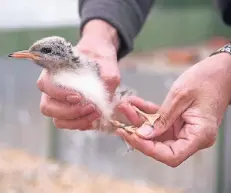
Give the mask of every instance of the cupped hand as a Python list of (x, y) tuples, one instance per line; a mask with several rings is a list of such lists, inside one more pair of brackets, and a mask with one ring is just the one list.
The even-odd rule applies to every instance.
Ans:
[[(222, 121), (222, 119), (230, 101), (231, 95), (231, 57), (227, 54), (220, 54), (207, 58), (188, 69), (175, 81), (161, 106), (157, 110), (155, 105), (140, 99), (137, 106), (132, 102), (136, 107), (142, 106), (147, 108), (141, 109), (145, 112), (150, 113), (157, 113), (162, 116), (154, 123), (154, 127), (144, 126), (138, 128), (135, 134), (130, 135), (121, 129), (118, 129), (117, 134), (124, 138), (129, 144), (146, 155), (151, 157), (171, 167), (176, 167), (198, 151), (209, 147), (213, 145), (216, 139), (218, 133), (218, 129)], [(120, 105), (120, 109), (127, 117), (131, 122), (137, 126), (141, 125), (143, 121), (138, 115), (134, 116), (134, 111), (129, 101)]]
[[(80, 93), (76, 93), (72, 91), (60, 88), (52, 84), (51, 78), (49, 74), (46, 70), (43, 70), (37, 82), (38, 87), (42, 93), (40, 107), (42, 113), (46, 116), (53, 118), (54, 125), (58, 128), (75, 129), (86, 130), (92, 128), (92, 122), (100, 117), (100, 112), (97, 111), (95, 105), (89, 102), (83, 105), (80, 102), (83, 97)], [(112, 96), (120, 81), (120, 75), (117, 64), (117, 53), (118, 45), (115, 45), (116, 40), (113, 39), (117, 32), (109, 26), (104, 21), (93, 20), (88, 23), (84, 29), (82, 37), (76, 47), (77, 51), (86, 55), (91, 59), (99, 63), (101, 77)], [(96, 30), (92, 31), (91, 28), (95, 29), (97, 25), (97, 29), (101, 29), (103, 31), (98, 31)], [(101, 25), (101, 28), (98, 26)]]

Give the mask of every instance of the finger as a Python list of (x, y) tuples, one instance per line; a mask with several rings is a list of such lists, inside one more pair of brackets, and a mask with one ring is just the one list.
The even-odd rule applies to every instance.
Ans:
[(140, 137), (141, 138), (148, 140), (152, 140), (155, 136), (156, 138), (155, 134), (155, 130), (154, 127), (150, 126), (151, 125), (144, 124), (135, 131), (136, 135)]
[(136, 141), (134, 139), (134, 134), (128, 134), (124, 129), (118, 128), (120, 129), (117, 129), (115, 133), (128, 143), (129, 145), (135, 149), (136, 149)]
[[(178, 90), (174, 89), (170, 90), (170, 91), (164, 101), (160, 108), (157, 112), (160, 116), (154, 123), (154, 133), (150, 134), (152, 135), (151, 137), (161, 136), (168, 128), (172, 127), (176, 119), (180, 118), (181, 114), (192, 104), (194, 100), (192, 94), (189, 92), (183, 91), (183, 87), (182, 90)], [(140, 128), (140, 134), (142, 135), (142, 129), (146, 129), (144, 128)], [(151, 138), (149, 137), (151, 136), (143, 136), (145, 138)]]
[(136, 96), (132, 96), (128, 98), (117, 107), (119, 111), (123, 113), (130, 121), (132, 124), (138, 127), (139, 126), (145, 121), (145, 117), (144, 117), (138, 113), (134, 107), (134, 106), (138, 108), (140, 110), (146, 113), (155, 113), (158, 109), (159, 107), (156, 105), (148, 101), (146, 101)]
[(139, 97), (135, 96), (131, 96), (127, 99), (130, 104), (136, 107), (140, 110), (148, 114), (151, 114), (156, 113), (159, 108), (159, 106), (149, 101), (145, 101), (145, 100)]
[(41, 97), (40, 109), (43, 115), (54, 118), (61, 119), (73, 119), (81, 117), (79, 116), (84, 116), (92, 113), (97, 112), (93, 105), (91, 104), (87, 104), (87, 105), (83, 107), (80, 103), (76, 104), (72, 104), (68, 102), (61, 102), (50, 97), (44, 93), (43, 93)]
[(137, 113), (134, 107), (129, 103), (124, 103), (120, 105), (117, 108), (117, 110), (121, 112), (129, 121), (133, 125), (137, 127), (139, 127), (143, 123), (145, 119)]
[(109, 60), (105, 59), (99, 59), (97, 60), (100, 65), (101, 78), (105, 83), (108, 91), (113, 95), (116, 89), (120, 83), (120, 72), (118, 68), (118, 64), (116, 62), (112, 62), (116, 59), (113, 59), (113, 58)]
[(61, 101), (68, 101), (72, 103), (76, 103), (80, 102), (82, 98), (80, 94), (72, 90), (62, 88), (55, 85), (54, 84), (50, 75), (46, 70), (43, 70), (38, 79), (37, 84), (38, 87), (40, 91), (45, 93), (52, 98), (54, 98)]
[(167, 131), (162, 133), (161, 135), (155, 136), (155, 128), (151, 126), (146, 124), (136, 130), (136, 134), (140, 137), (144, 139), (149, 140), (155, 139), (157, 141), (162, 142), (171, 139), (171, 140), (175, 140), (178, 139), (178, 135), (184, 124), (184, 122), (183, 120), (179, 118), (174, 123), (172, 127), (169, 127)]
[(83, 117), (79, 119), (67, 120), (53, 119), (53, 121), (54, 125), (58, 128), (62, 128), (74, 130), (76, 129), (81, 130), (85, 130), (92, 129), (92, 122), (99, 118), (99, 114), (97, 113), (92, 113), (91, 115)]
[(145, 140), (135, 135), (134, 134), (133, 140), (136, 142), (132, 142), (136, 144), (136, 149), (142, 152), (146, 155), (151, 157), (167, 165), (172, 167), (176, 167), (178, 166), (184, 161), (199, 150), (201, 145), (201, 140), (196, 138), (195, 136), (191, 135), (185, 138), (182, 138), (176, 141), (169, 141), (163, 142), (165, 143), (149, 140)]

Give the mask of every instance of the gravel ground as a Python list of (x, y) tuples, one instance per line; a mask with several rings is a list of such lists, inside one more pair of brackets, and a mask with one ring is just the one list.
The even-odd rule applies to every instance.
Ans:
[(147, 187), (130, 183), (130, 182), (123, 181), (99, 174), (96, 174), (86, 170), (86, 169), (62, 163), (59, 163), (53, 160), (49, 160), (40, 158), (20, 150), (5, 149), (0, 151), (0, 193), (46, 193), (62, 193), (60, 192), (71, 193), (77, 192), (84, 193), (153, 193), (182, 193), (181, 191), (167, 190), (157, 187)]

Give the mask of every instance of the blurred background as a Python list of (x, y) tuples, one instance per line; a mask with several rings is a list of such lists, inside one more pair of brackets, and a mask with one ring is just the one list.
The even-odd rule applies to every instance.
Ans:
[[(91, 193), (99, 192), (103, 193), (114, 192), (153, 192), (158, 193), (162, 192), (209, 193), (227, 193), (231, 192), (230, 138), (231, 115), (229, 108), (224, 119), (217, 142), (213, 147), (197, 153), (177, 168), (171, 168), (144, 156), (138, 152), (133, 152), (125, 155), (126, 147), (122, 141), (116, 137), (90, 132), (66, 131), (59, 131), (54, 128), (50, 119), (43, 117), (39, 110), (40, 94), (35, 84), (41, 70), (29, 61), (8, 59), (7, 54), (17, 50), (26, 49), (37, 39), (52, 35), (63, 36), (74, 44), (79, 40), (78, 28), (79, 24), (78, 7), (77, 0), (41, 0), (37, 1), (25, 0), (0, 0), (0, 64), (1, 68), (0, 75), (0, 145), (1, 149), (0, 154), (0, 192), (10, 192), (10, 189), (19, 190), (23, 192), (44, 192), (78, 192)], [(156, 103), (161, 104), (171, 85), (174, 81), (183, 71), (226, 43), (230, 36), (231, 29), (223, 24), (211, 0), (171, 0), (157, 1), (152, 10), (143, 29), (137, 38), (135, 44), (135, 50), (120, 62), (122, 73), (122, 82), (137, 90), (139, 96)], [(64, 169), (63, 163), (79, 168), (84, 168), (77, 171), (78, 175), (74, 177)], [(61, 165), (50, 165), (45, 168), (44, 159), (58, 160)], [(51, 173), (57, 175), (49, 176)], [(49, 179), (44, 177), (48, 175)]]

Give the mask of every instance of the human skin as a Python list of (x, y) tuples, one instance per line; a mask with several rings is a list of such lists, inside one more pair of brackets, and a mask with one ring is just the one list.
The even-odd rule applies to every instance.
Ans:
[[(226, 53), (221, 53), (205, 59), (186, 70), (173, 84), (162, 105), (158, 107), (156, 105), (136, 97), (132, 97), (125, 102), (121, 104), (119, 108), (134, 125), (138, 127), (137, 133), (131, 135), (127, 133), (122, 129), (117, 129), (117, 134), (123, 138), (133, 147), (146, 155), (167, 165), (172, 167), (176, 167), (198, 151), (212, 146), (216, 140), (217, 134), (225, 112), (230, 102), (231, 96), (231, 56)], [(162, 116), (155, 122), (154, 127), (145, 126), (139, 127), (143, 123), (143, 119), (136, 114), (134, 109), (131, 105), (131, 103), (137, 107), (141, 106), (143, 111), (149, 113), (158, 113)]]
[[(100, 117), (100, 112), (97, 111), (94, 104), (88, 103), (84, 106), (79, 103), (82, 97), (79, 93), (76, 93), (72, 91), (59, 88), (52, 84), (51, 80), (48, 74), (44, 69), (37, 82), (38, 87), (42, 93), (40, 105), (41, 112), (46, 116), (53, 118), (54, 125), (58, 128), (75, 129), (86, 130), (91, 128), (92, 122)], [(120, 83), (120, 75), (117, 62), (117, 53), (119, 46), (119, 41), (117, 32), (112, 26), (105, 22), (101, 20), (90, 20), (84, 27), (82, 32), (82, 36), (76, 47), (77, 50), (85, 54), (92, 59), (98, 62), (100, 67), (101, 77), (107, 87), (109, 92), (113, 94), (115, 90)]]
[[(163, 103), (160, 107), (156, 105), (134, 96), (120, 105), (119, 108), (135, 126), (140, 126), (143, 121), (137, 114), (132, 106), (133, 105), (148, 113), (159, 113), (162, 117), (155, 123), (154, 128), (151, 127), (139, 128), (136, 134), (130, 135), (120, 128), (116, 133), (121, 136), (132, 146), (136, 149), (153, 158), (172, 167), (176, 167), (199, 150), (207, 148), (213, 145), (216, 139), (217, 133), (226, 109), (230, 101), (231, 87), (231, 58), (229, 54), (223, 53), (205, 59), (184, 72), (174, 83)], [(96, 111), (93, 104), (88, 104), (83, 108), (79, 103), (82, 97), (78, 94), (59, 88), (53, 86), (47, 73), (43, 71), (38, 81), (38, 87), (42, 91), (41, 104), (41, 112), (45, 115), (53, 118), (55, 126), (59, 128), (75, 129), (86, 130), (91, 128), (91, 123), (96, 119), (100, 117), (100, 113)], [(93, 20), (86, 25), (81, 39), (76, 48), (86, 54), (90, 57), (96, 59), (101, 66), (102, 77), (112, 94), (119, 84), (120, 78), (116, 55), (118, 47), (118, 38), (116, 30), (105, 22), (98, 20)]]

